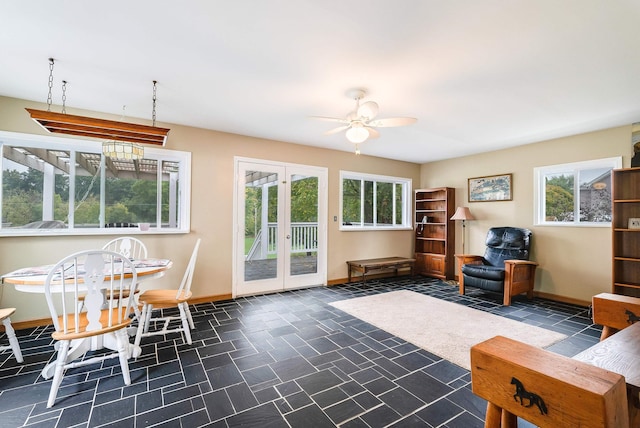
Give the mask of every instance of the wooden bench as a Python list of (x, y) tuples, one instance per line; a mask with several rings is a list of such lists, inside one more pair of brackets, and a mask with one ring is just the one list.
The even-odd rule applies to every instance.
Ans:
[(593, 323), (604, 326), (599, 340), (603, 340), (617, 332), (633, 324), (640, 319), (640, 298), (608, 293), (601, 293), (592, 297)]
[(473, 393), (488, 401), (484, 428), (517, 428), (517, 416), (541, 428), (588, 428), (629, 428), (625, 378), (621, 375), (517, 341), (500, 335), (471, 347), (471, 376)]
[(415, 262), (416, 259), (412, 258), (394, 257), (388, 257), (386, 258), (379, 258), (347, 261), (348, 269), (348, 282), (351, 282), (352, 278), (352, 271), (360, 272), (362, 275), (362, 283), (366, 282), (365, 276), (368, 272), (389, 269), (394, 269), (396, 277), (399, 269), (408, 268), (410, 269), (410, 273), (413, 277)]

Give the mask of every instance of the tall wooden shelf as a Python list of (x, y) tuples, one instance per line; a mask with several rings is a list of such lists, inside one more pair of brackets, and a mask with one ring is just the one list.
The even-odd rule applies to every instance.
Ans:
[[(613, 254), (612, 269), (613, 282), (612, 287), (612, 293), (640, 297), (640, 168), (613, 169), (613, 183), (612, 190), (613, 194), (612, 249)], [(637, 219), (637, 228), (631, 225), (630, 219)]]
[(428, 189), (419, 189), (415, 191), (415, 208), (414, 212), (416, 273), (442, 279), (452, 279), (454, 275), (455, 231), (454, 222), (450, 219), (455, 209), (455, 189), (443, 187)]

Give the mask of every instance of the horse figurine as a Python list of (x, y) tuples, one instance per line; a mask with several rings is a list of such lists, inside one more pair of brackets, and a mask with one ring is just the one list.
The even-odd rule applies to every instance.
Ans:
[[(525, 406), (526, 407), (531, 407), (535, 404), (543, 415), (548, 413), (547, 408), (542, 398), (538, 395), (534, 393), (527, 391), (523, 385), (521, 381), (514, 377), (512, 377), (511, 384), (516, 385), (516, 392), (513, 396), (515, 401), (520, 401), (520, 404)], [(529, 405), (524, 405), (523, 399), (529, 400)]]
[(627, 320), (629, 324), (633, 324), (638, 321), (640, 321), (640, 316), (638, 316), (630, 310), (626, 309), (625, 312), (625, 313), (627, 316)]

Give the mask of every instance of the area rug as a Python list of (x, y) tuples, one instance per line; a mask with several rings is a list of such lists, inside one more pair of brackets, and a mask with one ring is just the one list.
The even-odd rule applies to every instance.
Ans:
[(566, 335), (499, 316), (407, 290), (396, 291), (338, 301), (329, 304), (343, 311), (466, 369), (470, 370), (470, 349), (473, 345), (498, 335), (503, 336), (541, 348), (545, 348), (567, 337)]

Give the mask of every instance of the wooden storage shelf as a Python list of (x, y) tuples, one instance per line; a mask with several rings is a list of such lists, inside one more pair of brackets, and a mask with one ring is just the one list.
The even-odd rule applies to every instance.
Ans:
[(635, 218), (640, 219), (640, 168), (613, 169), (612, 176), (612, 192), (613, 198), (612, 215), (612, 260), (612, 289), (613, 293), (639, 297), (640, 293), (640, 233), (640, 229), (629, 229), (629, 219)]
[(622, 283), (616, 283), (613, 285), (620, 287), (626, 287), (631, 288), (640, 289), (640, 284)]
[(445, 279), (453, 278), (454, 225), (450, 218), (454, 213), (455, 189), (450, 188), (416, 189), (415, 196), (414, 216), (415, 226), (415, 236), (416, 270), (418, 274)]

